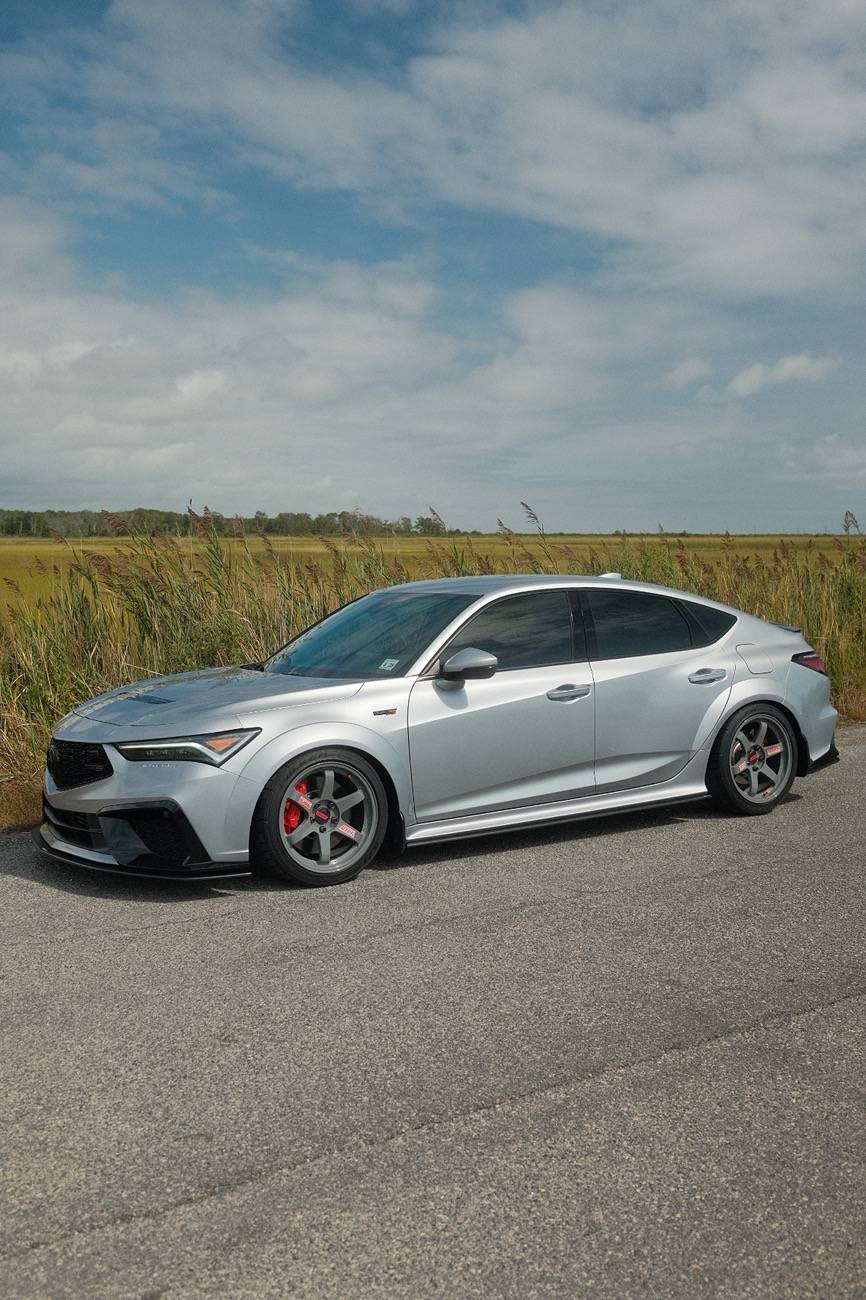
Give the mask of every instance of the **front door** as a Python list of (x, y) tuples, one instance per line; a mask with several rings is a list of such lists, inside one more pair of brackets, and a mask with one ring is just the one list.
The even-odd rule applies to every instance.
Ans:
[(493, 678), (455, 684), (438, 682), (433, 676), (419, 678), (411, 690), (408, 711), (410, 752), (416, 816), (421, 821), (458, 817), (593, 794), (594, 784), (594, 691), (591, 671), (585, 658), (582, 626), (573, 630), (570, 599), (565, 591), (552, 589), (501, 598), (482, 608), (455, 636), (443, 654), (447, 655), (470, 646), (496, 654), (499, 666)]

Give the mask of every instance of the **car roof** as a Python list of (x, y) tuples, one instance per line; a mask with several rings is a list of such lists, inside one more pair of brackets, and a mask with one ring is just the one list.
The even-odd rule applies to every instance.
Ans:
[(563, 574), (486, 574), (474, 576), (448, 577), (415, 581), (388, 587), (388, 591), (423, 592), (459, 592), (472, 594), (480, 598), (488, 594), (525, 591), (537, 587), (556, 587), (587, 586), (633, 590), (694, 600), (741, 616), (742, 612), (698, 594), (649, 583), (606, 575), (602, 576)]

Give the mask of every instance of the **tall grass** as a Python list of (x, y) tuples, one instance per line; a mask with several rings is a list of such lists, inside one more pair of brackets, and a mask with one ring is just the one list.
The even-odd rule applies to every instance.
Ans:
[(594, 573), (615, 570), (628, 577), (691, 590), (770, 619), (798, 624), (828, 660), (837, 707), (849, 719), (866, 719), (866, 539), (854, 535), (841, 541), (833, 555), (780, 542), (769, 561), (725, 545), (720, 560), (701, 560), (681, 539), (665, 538), (634, 543), (626, 539), (589, 551), (549, 539), (532, 509), (524, 507), (536, 532), (529, 537), (499, 525), (506, 543), (493, 557), (468, 538), (450, 537), (445, 545), (432, 543), (411, 574), (370, 536), (327, 543), (327, 562), (297, 562), (276, 551), (264, 537), (264, 546), (230, 545), (212, 530), (207, 514), (194, 517), (196, 538), (131, 536), (112, 554), (72, 549), (70, 567), (54, 572), (50, 593), (31, 603), (12, 592), (0, 633), (0, 828), (31, 821), (38, 816), (39, 786), (45, 748), (55, 722), (80, 701), (125, 682), (176, 671), (259, 659), (333, 608), (369, 590), (420, 576), (453, 576), (495, 572)]

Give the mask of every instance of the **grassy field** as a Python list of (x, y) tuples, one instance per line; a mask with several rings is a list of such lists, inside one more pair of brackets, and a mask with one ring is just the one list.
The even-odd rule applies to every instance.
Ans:
[(611, 537), (505, 533), (485, 537), (223, 540), (209, 531), (207, 520), (196, 517), (196, 537), (100, 539), (72, 546), (50, 541), (0, 540), (0, 578), (5, 579), (6, 603), (0, 605), (0, 829), (36, 819), (44, 751), (55, 722), (77, 703), (114, 686), (153, 675), (261, 658), (330, 610), (371, 589), (416, 577), (501, 572), (622, 572), (624, 576), (694, 591), (766, 618), (797, 624), (827, 658), (837, 706), (844, 718), (866, 719), (866, 539), (859, 537)]
[[(77, 554), (88, 552), (110, 559), (121, 551), (126, 542), (121, 538), (76, 539), (67, 544), (51, 539), (0, 538), (0, 586), (8, 595), (20, 593), (29, 598), (48, 594), (57, 575), (67, 573)], [(629, 545), (672, 546), (681, 540), (691, 555), (707, 562), (716, 562), (728, 553), (769, 562), (780, 545), (794, 550), (832, 556), (847, 540), (833, 535), (751, 535), (747, 536), (689, 535), (682, 538), (656, 534), (628, 535)], [(386, 558), (403, 564), (412, 577), (436, 570), (436, 554), (446, 555), (452, 544), (450, 539), (413, 536), (376, 537), (375, 542)], [(268, 538), (272, 550), (285, 562), (327, 564), (334, 548), (341, 540), (307, 536)], [(620, 535), (550, 535), (549, 542), (573, 558), (574, 572), (588, 571), (594, 556), (623, 545)], [(514, 548), (506, 534), (472, 536), (470, 543), (476, 554), (489, 557), (494, 568), (508, 568), (508, 559)], [(238, 551), (246, 544), (253, 555), (262, 556), (267, 548), (261, 538), (253, 537), (244, 542), (226, 538), (227, 551)], [(539, 557), (542, 552), (534, 535), (520, 535), (529, 552)], [(179, 543), (193, 552), (202, 550), (196, 539), (181, 539)]]

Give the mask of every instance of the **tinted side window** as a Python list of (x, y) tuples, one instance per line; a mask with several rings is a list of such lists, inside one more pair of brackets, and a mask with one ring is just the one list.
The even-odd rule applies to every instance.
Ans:
[(595, 657), (599, 659), (630, 657), (689, 649), (692, 643), (688, 624), (670, 599), (649, 594), (601, 589), (588, 589), (583, 592), (594, 628), (596, 647)]
[(569, 599), (565, 591), (546, 591), (507, 597), (484, 609), (459, 631), (449, 644), (445, 653), (450, 655), (460, 649), (471, 646), (488, 651), (497, 656), (500, 669), (528, 668), (569, 662), (572, 658), (571, 614)]
[(681, 600), (679, 603), (691, 625), (693, 646), (702, 647), (715, 643), (732, 627), (736, 620), (734, 616), (723, 611)]

